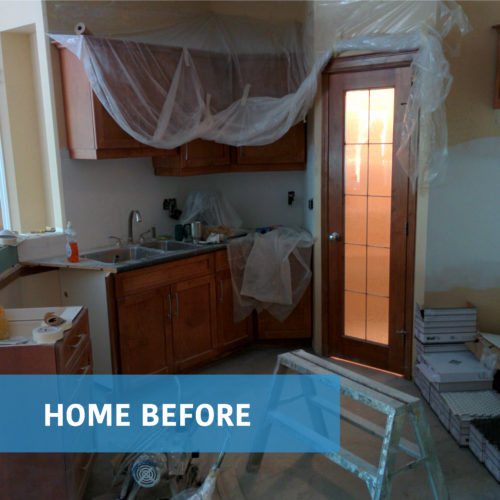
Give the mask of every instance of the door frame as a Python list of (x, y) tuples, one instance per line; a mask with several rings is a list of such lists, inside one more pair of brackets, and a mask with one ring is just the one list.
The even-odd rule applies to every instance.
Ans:
[[(360, 72), (384, 69), (406, 67), (411, 66), (416, 50), (402, 52), (369, 54), (332, 58), (325, 68), (322, 74), (322, 126), (321, 191), (321, 245), (322, 317), (321, 334), (322, 338), (321, 347), (323, 355), (328, 356), (332, 347), (330, 341), (330, 311), (329, 306), (330, 296), (329, 271), (328, 206), (329, 184), (328, 180), (330, 155), (329, 140), (329, 79), (332, 74), (351, 72)], [(408, 201), (407, 211), (408, 219), (406, 261), (405, 327), (406, 333), (404, 355), (404, 364), (403, 373), (406, 378), (411, 378), (412, 372), (413, 325), (414, 291), (416, 215), (417, 184), (413, 190), (408, 182)]]

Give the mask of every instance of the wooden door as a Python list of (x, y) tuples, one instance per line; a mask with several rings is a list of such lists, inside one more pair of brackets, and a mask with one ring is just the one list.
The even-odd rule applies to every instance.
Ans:
[(117, 304), (119, 339), (119, 349), (122, 374), (155, 374), (166, 373), (168, 369), (168, 351), (167, 340), (169, 336), (170, 324), (168, 317), (169, 312), (165, 308), (165, 297), (162, 289), (158, 288), (148, 292), (127, 296), (117, 300)]
[(327, 120), (327, 203), (326, 223), (328, 271), (328, 353), (403, 374), (410, 364), (405, 343), (405, 332), (409, 331), (407, 307), (413, 296), (407, 281), (412, 279), (412, 249), (408, 242), (409, 226), (413, 230), (409, 209), (411, 196), (408, 179), (396, 156), (400, 143), (401, 129), (410, 87), (411, 69), (406, 67), (349, 71), (328, 75)]
[(252, 316), (249, 317), (237, 323), (234, 322), (233, 309), (233, 294), (230, 270), (218, 271), (216, 276), (217, 298), (217, 329), (219, 348), (222, 351), (230, 349), (250, 341), (252, 337)]
[(216, 348), (215, 336), (216, 328), (215, 280), (212, 275), (199, 278), (183, 281), (171, 286), (172, 298), (172, 336), (175, 364), (175, 370), (183, 370), (213, 356)]

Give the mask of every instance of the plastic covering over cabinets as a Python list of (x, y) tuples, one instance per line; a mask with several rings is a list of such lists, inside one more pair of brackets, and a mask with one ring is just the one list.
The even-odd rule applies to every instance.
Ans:
[(443, 53), (442, 40), (456, 25), (462, 33), (468, 31), (468, 23), (460, 7), (454, 2), (386, 2), (349, 0), (333, 2), (315, 2), (312, 13), (303, 25), (292, 21), (275, 23), (243, 17), (230, 17), (207, 12), (187, 17), (172, 16), (172, 24), (148, 35), (120, 38), (74, 35), (50, 35), (73, 52), (82, 60), (93, 90), (108, 112), (121, 127), (138, 141), (155, 147), (169, 149), (199, 138), (236, 146), (269, 144), (280, 138), (295, 124), (304, 119), (315, 98), (319, 73), (331, 58), (352, 50), (374, 52), (418, 49), (412, 65), (414, 78), (402, 133), (402, 147), (413, 146), (419, 120), (424, 133), (420, 141), (419, 166), (416, 151), (412, 151), (411, 160), (402, 163), (412, 180), (429, 165), (432, 154), (445, 154), (447, 137), (443, 105), (451, 83), (448, 63)]
[(234, 319), (236, 323), (246, 317), (254, 310), (260, 312), (265, 309), (278, 320), (284, 321), (295, 308), (301, 299), (309, 284), (311, 277), (311, 258), (313, 239), (308, 232), (292, 228), (282, 227), (264, 234), (250, 233), (245, 237), (229, 240), (227, 249), (233, 287), (233, 295)]

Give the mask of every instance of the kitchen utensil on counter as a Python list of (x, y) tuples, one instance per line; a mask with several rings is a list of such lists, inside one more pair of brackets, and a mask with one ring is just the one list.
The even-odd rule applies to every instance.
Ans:
[(174, 230), (174, 237), (176, 241), (181, 241), (183, 240), (184, 232), (184, 226), (181, 224), (176, 224)]
[(193, 240), (195, 241), (199, 241), (202, 237), (202, 226), (201, 222), (197, 221), (191, 223), (191, 235)]
[(191, 228), (191, 224), (187, 223), (189, 224), (184, 224), (184, 231), (183, 229), (184, 236), (184, 240), (187, 241), (192, 241), (193, 237), (192, 236)]

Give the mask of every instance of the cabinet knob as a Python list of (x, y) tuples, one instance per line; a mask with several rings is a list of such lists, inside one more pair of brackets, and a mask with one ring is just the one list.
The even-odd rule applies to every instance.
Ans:
[(329, 240), (332, 241), (340, 241), (341, 239), (341, 237), (339, 233), (338, 232), (334, 232), (329, 235)]

